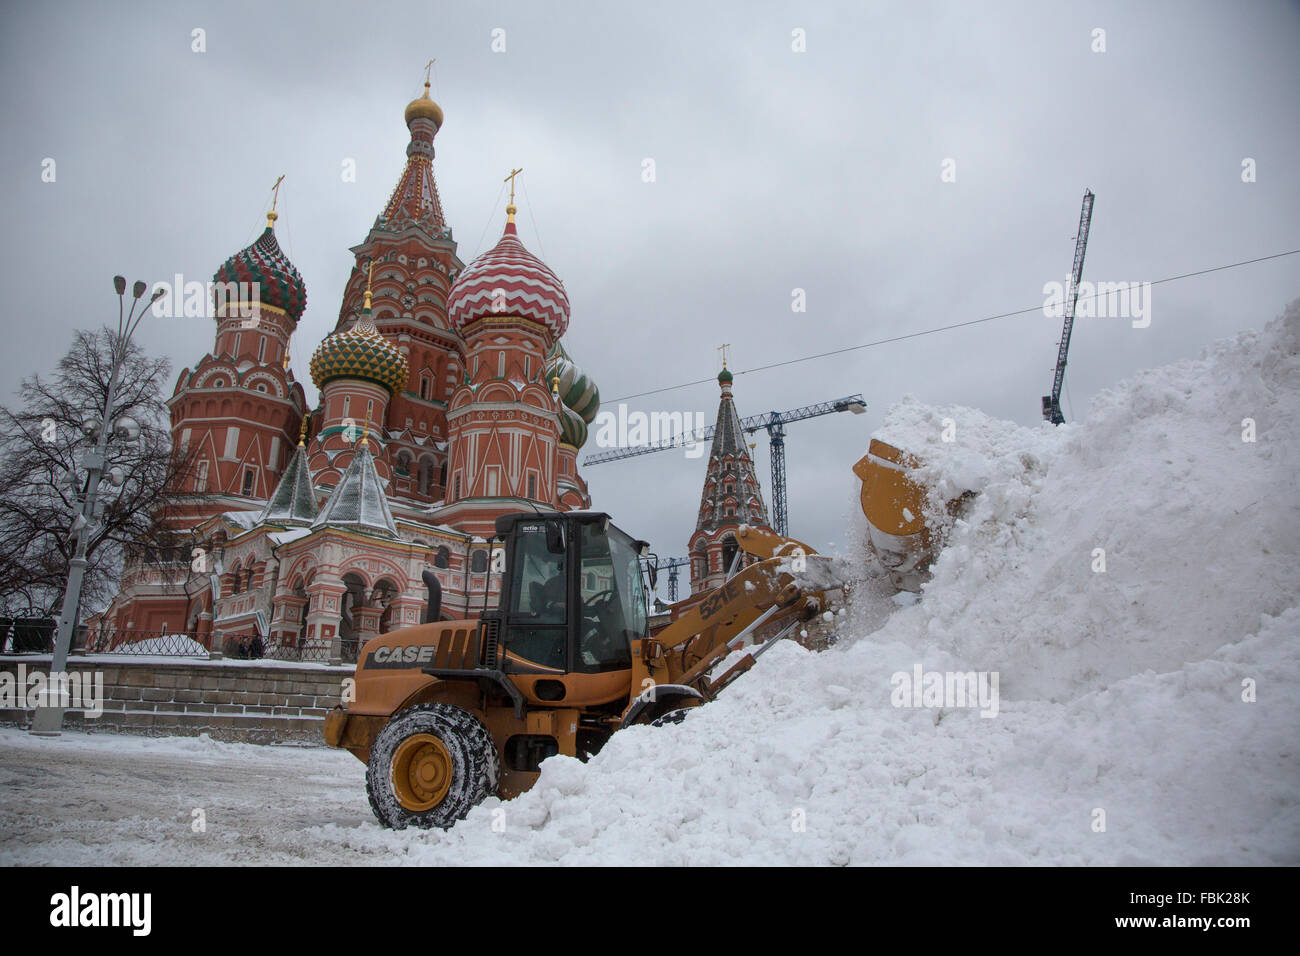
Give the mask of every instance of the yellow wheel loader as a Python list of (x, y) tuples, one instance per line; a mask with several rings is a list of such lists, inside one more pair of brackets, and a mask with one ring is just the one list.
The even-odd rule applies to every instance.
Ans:
[[(440, 593), (435, 575), (426, 571), (430, 623), (386, 633), (367, 642), (358, 658), (353, 699), (327, 716), (323, 732), (328, 745), (348, 750), (367, 764), (367, 793), (376, 816), (385, 827), (449, 827), (490, 794), (508, 798), (528, 789), (537, 780), (540, 762), (556, 753), (588, 759), (621, 727), (681, 719), (686, 710), (710, 700), (780, 638), (823, 609), (826, 591), (837, 587), (826, 559), (796, 542), (766, 533), (752, 535), (740, 545), (761, 560), (735, 572), (724, 585), (677, 606), (676, 619), (650, 637), (641, 558), (649, 549), (617, 528), (606, 514), (594, 512), (541, 512), (504, 515), (496, 521), (495, 536), (505, 544), (499, 605), (469, 620), (439, 621)], [(776, 635), (714, 679), (709, 672), (761, 628)]]
[[(892, 584), (899, 589), (919, 592), (934, 556), (937, 543), (933, 529), (925, 518), (926, 491), (912, 476), (921, 463), (914, 456), (878, 439), (873, 439), (865, 456), (853, 465), (853, 472), (861, 481), (860, 502), (868, 527), (869, 546), (888, 573)], [(967, 491), (945, 503), (949, 517), (959, 514), (962, 506), (975, 492)]]

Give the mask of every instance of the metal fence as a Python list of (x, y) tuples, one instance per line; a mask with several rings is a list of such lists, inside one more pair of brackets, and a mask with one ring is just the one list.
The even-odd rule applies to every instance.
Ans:
[[(266, 659), (297, 662), (330, 662), (333, 649), (332, 641), (319, 639), (302, 639), (286, 642), (273, 639), (262, 650), (261, 656)], [(359, 640), (342, 639), (340, 650), (340, 660), (347, 665), (357, 662)]]
[(55, 624), (53, 618), (25, 615), (0, 617), (0, 653), (20, 654), (25, 653), (52, 653)]
[[(205, 660), (210, 658), (210, 636), (199, 637), (183, 633), (173, 633), (82, 625), (74, 633), (71, 651), (75, 653), (120, 655), (124, 657), (156, 656)], [(268, 640), (256, 635), (229, 635), (222, 639), (220, 650), (223, 657), (234, 660), (263, 660), (328, 663), (332, 659), (334, 648), (332, 641), (319, 639), (287, 639), (275, 637)], [(52, 654), (55, 627), (53, 619), (32, 617), (0, 617), (0, 654)], [(358, 660), (359, 638), (342, 638), (339, 647), (339, 658), (343, 664), (354, 664)]]

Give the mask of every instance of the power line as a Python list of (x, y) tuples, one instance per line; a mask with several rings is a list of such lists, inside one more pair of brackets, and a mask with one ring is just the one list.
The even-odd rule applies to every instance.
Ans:
[(543, 262), (547, 261), (539, 230), (536, 225), (535, 217), (533, 211), (533, 205), (528, 193), (525, 180), (521, 184), (529, 214), (530, 220), (533, 226), (534, 233), (537, 237), (539, 253)]
[[(1041, 312), (1043, 308), (1041, 304), (1034, 307), (997, 314), (967, 321), (886, 338), (742, 370), (733, 371), (734, 376), (774, 369), (878, 346), (953, 330), (1029, 313)], [(1147, 284), (1152, 286), (1280, 258), (1300, 253), (1300, 248), (1285, 252), (1237, 262), (1151, 281)], [(653, 389), (608, 400), (611, 403), (668, 392), (714, 381), (714, 376), (689, 382)], [(1080, 297), (1084, 299), (1095, 299), (1100, 293), (1094, 291), (1091, 295)]]
[(505, 188), (505, 184), (503, 181), (488, 217), (477, 244), (475, 254), (471, 259), (476, 258), (483, 249), (483, 242), (487, 232), (496, 217), (496, 211)]

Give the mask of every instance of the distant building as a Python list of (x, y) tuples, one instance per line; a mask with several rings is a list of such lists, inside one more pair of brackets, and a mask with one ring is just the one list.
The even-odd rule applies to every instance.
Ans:
[[(724, 582), (739, 550), (736, 534), (742, 525), (768, 528), (768, 517), (749, 446), (732, 395), (733, 374), (724, 367), (718, 376), (721, 394), (695, 532), (688, 541), (692, 594), (715, 587)], [(756, 560), (741, 553), (740, 566), (746, 566)]]
[(144, 549), (125, 568), (118, 596), (97, 623), (114, 641), (164, 631), (189, 633), (215, 649), (256, 642), (278, 656), (347, 661), (369, 636), (420, 621), (426, 598), (420, 572), (432, 568), (443, 589), (442, 617), (464, 616), (493, 598), (500, 575), (491, 576), (488, 542), (496, 515), (535, 507), (567, 510), (591, 507), (586, 483), (578, 473), (577, 456), (599, 407), (599, 391), (561, 346), (571, 310), (563, 284), (517, 237), (513, 192), (500, 242), (466, 267), (458, 258), (433, 175), (434, 141), (444, 115), (426, 91), (404, 111), (410, 136), (402, 177), (365, 239), (351, 250), (355, 258), (334, 331), (316, 349), (309, 366), (321, 398), (308, 415), (304, 391), (289, 369), (288, 344), (306, 307), (306, 284), (276, 242), (274, 209), (260, 238), (221, 264), (214, 281), (257, 287), (257, 303), (217, 300), (214, 350), (179, 375), (170, 404), (173, 442), (195, 456), (193, 499), (169, 518), (173, 541), (161, 549)]

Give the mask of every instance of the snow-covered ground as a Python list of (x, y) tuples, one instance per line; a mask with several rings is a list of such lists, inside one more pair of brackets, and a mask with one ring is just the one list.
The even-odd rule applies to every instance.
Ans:
[[(917, 453), (941, 498), (969, 488), (980, 493), (953, 527), (920, 602), (902, 607), (874, 581), (863, 582), (836, 646), (817, 655), (785, 642), (720, 699), (673, 726), (622, 731), (590, 764), (553, 757), (534, 790), (507, 804), (491, 799), (450, 832), (383, 831), (365, 806), (362, 765), (346, 754), (320, 750), (70, 734), (53, 741), (0, 731), (0, 862), (128, 863), (167, 862), (758, 864), (1300, 864), (1300, 570), (1300, 300), (1266, 329), (1211, 346), (1201, 359), (1143, 373), (1100, 396), (1080, 424), (1023, 428), (962, 408), (932, 408), (904, 400), (891, 413), (880, 436)], [(895, 674), (929, 671), (997, 672), (999, 695), (996, 717), (969, 707), (895, 707)], [(207, 831), (194, 834), (190, 820), (205, 807)]]

